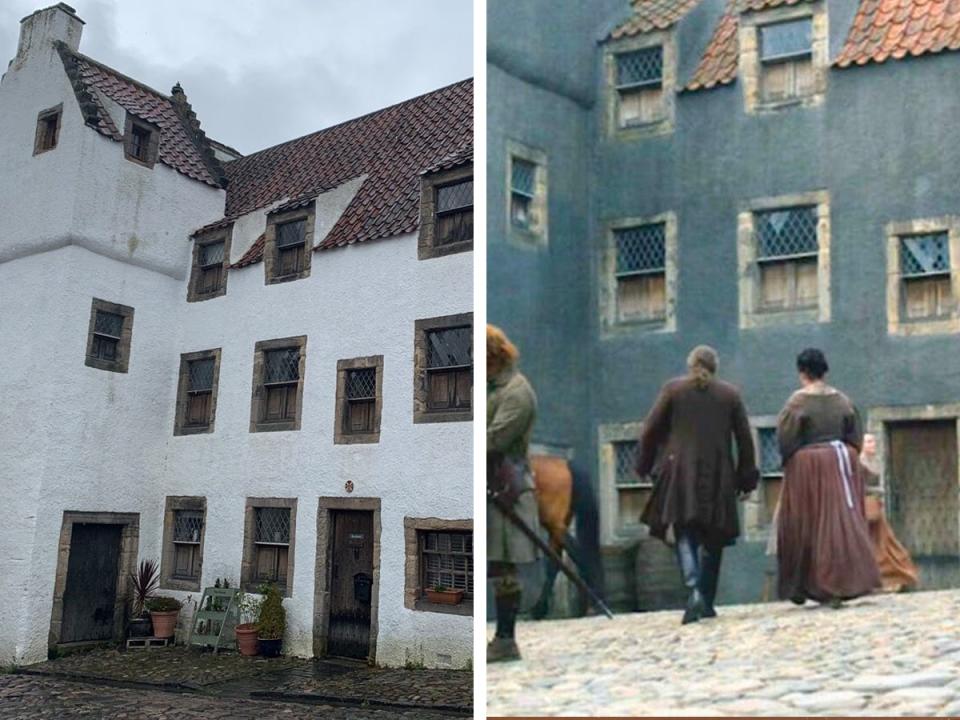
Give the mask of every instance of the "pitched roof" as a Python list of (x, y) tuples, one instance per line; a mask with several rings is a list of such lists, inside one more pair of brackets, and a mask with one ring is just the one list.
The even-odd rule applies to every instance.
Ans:
[(738, 63), (738, 18), (736, 8), (736, 0), (728, 0), (726, 7), (692, 77), (682, 90), (693, 91), (712, 88), (717, 85), (729, 84), (736, 78)]
[(834, 64), (842, 68), (854, 64), (863, 65), (871, 61), (881, 63), (891, 57), (895, 59), (927, 53), (937, 53), (946, 50), (960, 50), (960, 0), (861, 0), (859, 7), (843, 47)]
[(113, 121), (102, 100), (101, 95), (115, 102), (136, 117), (154, 124), (161, 129), (158, 156), (160, 162), (193, 179), (220, 188), (223, 183), (223, 172), (179, 84), (174, 87), (172, 96), (165, 95), (86, 56), (71, 50), (63, 42), (57, 42), (57, 49), (85, 119), (86, 124), (112, 140), (123, 141), (123, 135)]
[(626, 21), (612, 31), (609, 39), (617, 39), (634, 36), (643, 33), (667, 28), (674, 24), (695, 6), (701, 0), (633, 0), (633, 15)]
[[(473, 80), (468, 79), (361, 117), (232, 161), (224, 167), (229, 180), (225, 216), (235, 218), (288, 198), (297, 200), (314, 196), (363, 175), (367, 176), (349, 204), (318, 249), (325, 249), (412, 232), (419, 226), (420, 173), (452, 156), (469, 151), (472, 158), (473, 124)], [(255, 244), (238, 263), (250, 264)]]

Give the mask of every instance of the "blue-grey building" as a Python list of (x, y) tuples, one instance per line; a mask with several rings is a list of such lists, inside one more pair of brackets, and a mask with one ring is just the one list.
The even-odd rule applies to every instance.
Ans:
[(764, 482), (743, 508), (743, 538), (726, 557), (722, 589), (727, 601), (760, 601), (771, 566), (764, 553), (781, 478), (772, 430), (778, 411), (797, 384), (794, 356), (807, 345), (823, 348), (832, 364), (831, 382), (851, 396), (878, 441), (888, 517), (920, 566), (925, 587), (956, 584), (960, 577), (960, 482), (957, 441), (960, 412), (960, 141), (960, 2), (954, 0), (597, 0), (578, 2), (489, 0), (488, 33), (488, 315), (516, 341), (541, 403), (536, 439), (547, 452), (568, 454), (591, 472), (598, 492), (609, 596), (623, 610), (671, 605), (679, 582), (666, 549), (647, 537), (637, 518), (651, 489), (630, 470), (636, 434), (664, 379), (683, 372), (686, 354), (694, 344), (709, 343), (721, 352), (721, 375), (742, 387), (761, 452)]

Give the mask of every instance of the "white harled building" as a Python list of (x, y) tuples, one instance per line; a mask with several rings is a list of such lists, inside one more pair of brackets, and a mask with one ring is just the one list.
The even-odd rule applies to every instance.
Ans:
[[(386, 665), (466, 666), (472, 653), (472, 179), (473, 85), (468, 80), (247, 156), (206, 137), (179, 84), (164, 95), (80, 53), (83, 21), (62, 2), (23, 19), (18, 49), (0, 83), (0, 309), (0, 378), (4, 399), (0, 416), (0, 483), (6, 498), (0, 533), (0, 664), (39, 662), (57, 645), (124, 638), (130, 573), (142, 557), (161, 561), (162, 592), (186, 600), (224, 576), (248, 589), (270, 580), (284, 589), (288, 623), (283, 652), (303, 656), (346, 655)], [(465, 591), (459, 605), (431, 603), (425, 592), (438, 585)]]

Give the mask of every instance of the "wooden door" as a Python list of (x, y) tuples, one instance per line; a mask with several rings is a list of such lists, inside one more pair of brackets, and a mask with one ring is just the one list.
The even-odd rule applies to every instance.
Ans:
[(920, 557), (956, 556), (960, 551), (960, 487), (958, 483), (957, 430), (956, 420), (895, 423), (889, 426), (890, 452), (890, 520), (897, 536), (913, 555)]
[(333, 511), (332, 531), (330, 612), (328, 631), (327, 654), (362, 659), (366, 659), (369, 653), (372, 597), (374, 592), (373, 583), (373, 513), (369, 511)]
[(63, 602), (63, 618), (60, 641), (64, 643), (75, 642), (109, 640), (113, 638), (122, 525), (74, 523), (73, 527)]

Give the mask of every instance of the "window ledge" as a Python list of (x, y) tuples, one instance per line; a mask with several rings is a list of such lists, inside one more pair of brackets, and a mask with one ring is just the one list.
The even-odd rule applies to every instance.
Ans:
[(249, 432), (266, 432), (289, 431), (297, 431), (300, 429), (297, 421), (285, 421), (283, 422), (257, 422), (252, 424)]
[(195, 580), (189, 580), (174, 578), (163, 578), (160, 584), (160, 589), (168, 590), (200, 592), (201, 588), (201, 584), (199, 579)]
[(472, 408), (471, 410), (445, 411), (425, 411), (415, 413), (414, 420), (414, 424), (433, 423), (456, 422), (469, 422), (473, 420)]
[(463, 252), (469, 252), (473, 250), (473, 239), (465, 240), (442, 245), (418, 248), (418, 259), (421, 260), (433, 259)]
[(380, 432), (371, 432), (369, 433), (338, 433), (334, 440), (334, 444), (341, 444), (345, 445), (354, 444), (375, 444), (380, 442)]
[(417, 611), (466, 616), (473, 616), (473, 603), (472, 599), (466, 599), (457, 605), (451, 605), (432, 603), (424, 598), (416, 599), (413, 610)]
[(86, 356), (85, 361), (86, 366), (98, 369), (119, 373), (127, 373), (128, 369), (122, 366), (119, 361), (109, 361)]

